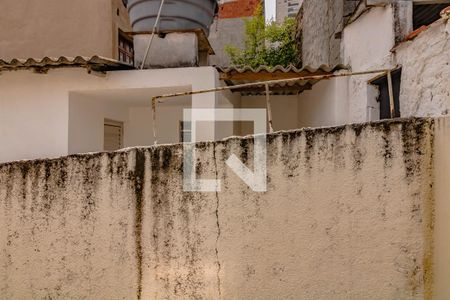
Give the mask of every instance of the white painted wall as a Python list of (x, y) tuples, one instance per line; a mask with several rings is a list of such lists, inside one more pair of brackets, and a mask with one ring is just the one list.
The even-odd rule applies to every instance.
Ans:
[[(450, 113), (450, 54), (448, 47), (450, 39), (450, 20), (437, 21), (412, 41), (395, 46), (394, 10), (390, 4), (383, 7), (372, 7), (353, 22), (344, 28), (341, 46), (342, 60), (344, 64), (350, 67), (350, 71), (357, 72), (375, 70), (391, 69), (397, 66), (402, 66), (402, 78), (400, 96), (400, 111), (402, 117), (421, 116), (442, 116)], [(306, 91), (299, 95), (298, 116), (299, 120), (298, 127), (309, 126), (313, 127), (379, 120), (379, 104), (376, 100), (379, 94), (378, 89), (373, 85), (368, 84), (370, 80), (381, 74), (370, 74), (319, 82), (310, 91)]]
[[(298, 128), (297, 125), (297, 109), (298, 103), (297, 96), (271, 96), (272, 121), (273, 127), (275, 131), (284, 130), (294, 129)], [(243, 96), (241, 99), (241, 108), (262, 108), (267, 109), (266, 100), (265, 96)], [(247, 122), (244, 122), (241, 127), (241, 135), (246, 135), (253, 134), (253, 125)]]
[[(234, 93), (228, 90), (220, 93), (218, 93), (218, 101), (217, 108), (240, 108), (242, 102), (240, 93)], [(241, 128), (240, 123), (226, 122), (218, 122), (216, 126), (216, 130), (215, 134), (216, 140), (223, 139), (232, 135), (241, 135)]]
[(99, 151), (103, 151), (104, 147), (103, 143), (104, 139), (104, 119), (106, 118), (123, 122), (125, 127), (128, 121), (128, 108), (126, 104), (112, 103), (103, 98), (88, 97), (79, 93), (70, 93), (69, 100), (69, 126), (68, 149), (68, 154), (72, 154)]
[(343, 63), (351, 65), (353, 71), (364, 71), (369, 67), (374, 67), (382, 65), (383, 63), (390, 62), (390, 51), (394, 45), (395, 41), (394, 26), (393, 28), (394, 21), (393, 8), (389, 5), (382, 7), (373, 7), (366, 13), (359, 18), (354, 22), (345, 27), (343, 34)]
[(403, 117), (418, 116), (438, 116), (450, 114), (450, 53), (449, 49), (450, 41), (450, 20), (444, 20), (442, 19), (429, 26), (429, 28), (417, 36), (414, 40), (402, 43), (394, 51), (397, 64), (402, 65), (402, 79), (400, 97), (400, 106), (401, 112)]
[[(379, 105), (376, 100), (378, 93), (376, 88), (367, 82), (376, 75), (355, 76), (323, 80), (313, 86), (311, 90), (305, 91), (298, 96), (298, 128), (305, 127), (315, 127), (339, 125), (358, 122), (379, 120)], [(388, 4), (386, 7), (373, 7), (354, 22), (345, 27), (341, 44), (343, 62), (354, 72), (389, 68), (393, 66), (391, 50), (395, 42), (393, 8)]]
[(48, 74), (36, 74), (28, 71), (24, 72), (3, 72), (0, 78), (0, 154), (0, 162), (21, 159), (29, 159), (43, 157), (53, 157), (68, 154), (68, 90), (72, 81), (80, 85), (90, 85), (89, 78), (93, 81), (100, 81), (96, 76), (87, 76), (86, 71), (70, 69), (56, 71)]
[[(165, 94), (171, 92), (180, 92), (192, 89), (187, 86), (158, 89), (135, 89), (113, 90), (102, 90), (87, 92), (76, 92), (70, 93), (69, 110), (69, 154), (97, 151), (103, 151), (103, 125), (104, 119), (110, 119), (124, 123), (124, 147), (153, 145), (155, 141), (153, 131), (153, 113), (148, 102), (152, 95)], [(168, 102), (157, 104), (156, 125), (158, 143), (179, 143), (179, 123), (183, 118), (183, 109), (191, 108), (191, 96), (172, 98)]]
[(312, 90), (305, 91), (298, 96), (298, 128), (307, 127), (316, 127), (338, 125), (346, 124), (348, 120), (348, 97), (347, 93), (348, 87), (348, 78), (344, 77), (342, 78), (336, 78), (321, 81), (313, 86)]
[[(69, 94), (74, 95), (102, 93), (109, 91), (141, 89), (166, 89), (165, 93), (176, 87), (191, 87), (186, 90), (197, 90), (214, 88), (219, 83), (217, 71), (211, 67), (189, 68), (150, 70), (139, 70), (110, 72), (105, 75), (88, 74), (85, 69), (61, 69), (51, 70), (46, 74), (36, 74), (31, 71), (3, 72), (0, 79), (0, 162), (23, 159), (29, 159), (55, 157), (68, 154), (81, 149), (89, 151), (99, 150), (97, 142), (90, 147), (82, 143), (78, 146), (71, 145), (72, 150), (69, 152)], [(193, 107), (215, 107), (219, 99), (218, 95), (203, 94), (192, 96)], [(215, 132), (214, 128), (209, 128), (200, 135), (201, 139), (214, 139)], [(105, 104), (104, 113), (109, 114), (118, 109)], [(94, 112), (102, 109), (98, 107), (86, 114), (86, 119), (92, 120)], [(79, 116), (76, 122), (82, 123), (85, 117)], [(147, 102), (149, 107), (152, 94), (148, 94)], [(75, 130), (71, 132), (79, 138), (81, 134)], [(76, 109), (81, 110), (81, 106), (72, 106)], [(95, 133), (99, 137), (99, 130)]]
[[(152, 110), (147, 107), (131, 107), (129, 110), (129, 121), (125, 129), (125, 147), (153, 145), (154, 141), (153, 134), (153, 117)], [(177, 143), (180, 142), (179, 127), (180, 123), (183, 119), (183, 109), (190, 108), (190, 101), (185, 105), (180, 104), (170, 105), (159, 105), (157, 112), (157, 119), (158, 141), (159, 144)]]
[[(382, 7), (373, 7), (354, 22), (345, 27), (343, 33), (343, 37), (341, 46), (344, 64), (349, 65), (354, 72), (390, 68), (394, 66), (391, 51), (395, 44), (394, 19), (393, 8), (389, 5)], [(368, 85), (368, 81), (376, 75), (365, 75), (363, 76), (354, 76), (349, 78), (348, 89), (348, 122), (361, 122), (369, 120), (369, 107), (378, 106), (376, 101), (377, 93)], [(376, 115), (378, 111), (372, 111), (372, 116)]]

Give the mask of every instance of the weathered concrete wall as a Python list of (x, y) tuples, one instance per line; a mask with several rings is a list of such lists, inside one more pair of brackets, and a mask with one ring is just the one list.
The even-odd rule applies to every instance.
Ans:
[[(305, 0), (303, 21), (299, 21), (303, 27), (302, 38), (303, 63), (316, 66), (337, 61), (329, 58), (334, 53), (340, 55), (342, 62), (354, 72), (402, 67), (402, 78), (400, 96), (400, 112), (402, 117), (437, 117), (449, 114), (450, 104), (450, 52), (447, 51), (450, 38), (450, 20), (442, 19), (432, 24), (414, 40), (400, 43), (412, 29), (412, 1), (368, 1), (367, 6), (354, 16), (343, 29), (339, 51), (331, 51), (332, 42), (336, 32), (329, 32), (337, 23), (329, 20), (338, 20), (343, 11), (338, 4), (339, 1), (333, 2), (333, 6), (325, 0), (317, 1)], [(379, 119), (378, 89), (368, 82), (377, 75), (371, 74), (362, 76), (353, 76), (348, 79), (347, 86), (342, 85), (331, 93), (324, 95), (324, 89), (315, 87), (307, 93), (321, 96), (324, 102), (333, 102), (332, 93), (341, 93), (345, 89), (347, 94), (338, 101), (346, 111), (339, 111), (340, 119), (336, 124), (362, 122)], [(327, 88), (334, 89), (329, 83)]]
[(229, 55), (225, 51), (226, 46), (233, 46), (242, 49), (244, 48), (245, 38), (245, 20), (247, 20), (251, 17), (242, 18), (236, 18), (216, 19), (211, 27), (209, 36), (208, 38), (214, 51), (215, 51), (215, 55), (209, 57), (209, 61), (210, 65), (225, 66), (231, 65)]
[(220, 3), (218, 18), (215, 18), (214, 22), (211, 27), (209, 36), (208, 38), (212, 47), (215, 51), (215, 55), (209, 57), (209, 64), (219, 66), (230, 66), (230, 57), (225, 51), (226, 46), (233, 46), (243, 50), (245, 42), (246, 20), (250, 20), (255, 14), (257, 7), (261, 4), (261, 0), (223, 0), (218, 2)]
[(348, 16), (355, 10), (358, 1), (352, 0), (304, 0), (300, 15), (302, 16), (298, 20), (298, 30), (302, 32), (297, 36), (301, 40), (299, 43), (301, 47), (303, 65), (308, 66), (318, 67), (323, 64), (330, 65), (336, 65), (342, 62), (341, 51), (341, 34)]
[(178, 298), (211, 299), (422, 299), (430, 297), (432, 282), (432, 232), (433, 225), (432, 168), (434, 120), (411, 119), (388, 122), (276, 133), (268, 136), (268, 192), (253, 193), (224, 163), (233, 152), (251, 168), (252, 139), (232, 139), (219, 142), (198, 144), (197, 177), (204, 179), (216, 178), (222, 180), (222, 191), (215, 193), (182, 193), (182, 146), (178, 145), (133, 149), (122, 152), (93, 154), (43, 161), (32, 161), (0, 165), (0, 299), (59, 299), (78, 298), (101, 299), (159, 299)]
[[(195, 33), (191, 32), (192, 33), (169, 33), (162, 38), (158, 36), (154, 37), (151, 47), (148, 53), (144, 67), (148, 69), (170, 68), (193, 67), (198, 66), (199, 60), (198, 38)], [(142, 35), (136, 35), (134, 38), (135, 60), (134, 59), (135, 66), (141, 66), (144, 59), (150, 41), (152, 37), (151, 33)]]
[(398, 46), (395, 50), (395, 56), (397, 63), (402, 66), (402, 77), (400, 99), (400, 107), (402, 116), (406, 117), (413, 116), (437, 116), (450, 114), (450, 51), (448, 51), (450, 44), (450, 20), (443, 19), (429, 26), (429, 28), (412, 41), (406, 42)]
[(302, 61), (304, 65), (316, 67), (325, 64), (329, 64), (330, 50), (330, 37), (329, 18), (328, 14), (330, 2), (323, 0), (318, 1), (312, 0), (307, 0), (303, 3), (301, 23), (301, 35), (300, 35), (302, 47)]

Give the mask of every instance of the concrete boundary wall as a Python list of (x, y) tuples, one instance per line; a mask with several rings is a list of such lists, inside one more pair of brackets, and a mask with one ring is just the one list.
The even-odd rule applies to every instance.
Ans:
[[(16, 162), (0, 165), (0, 299), (431, 299), (435, 282), (433, 260), (448, 262), (447, 254), (434, 250), (434, 199), (440, 195), (440, 203), (445, 203), (444, 173), (436, 176), (433, 166), (440, 160), (434, 154), (435, 119), (409, 119), (402, 120), (275, 133), (268, 135), (268, 192), (253, 193), (224, 163), (233, 152), (251, 168), (253, 138), (236, 138), (197, 145), (197, 177), (204, 179), (221, 179), (223, 191), (215, 193), (183, 193), (182, 188), (182, 145), (127, 149), (121, 152), (77, 155), (50, 160)], [(437, 194), (432, 186), (439, 177), (441, 191)], [(445, 140), (446, 126), (440, 125), (440, 137)], [(444, 155), (446, 143), (441, 140), (440, 155)]]

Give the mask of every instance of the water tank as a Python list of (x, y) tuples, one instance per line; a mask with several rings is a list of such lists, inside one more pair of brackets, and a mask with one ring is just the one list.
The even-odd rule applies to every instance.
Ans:
[[(209, 28), (213, 22), (214, 16), (218, 8), (217, 0), (165, 0), (158, 27), (160, 31), (181, 30), (203, 29), (208, 36)], [(161, 0), (128, 0), (127, 4), (133, 31), (137, 32), (148, 31), (152, 31), (156, 20)]]

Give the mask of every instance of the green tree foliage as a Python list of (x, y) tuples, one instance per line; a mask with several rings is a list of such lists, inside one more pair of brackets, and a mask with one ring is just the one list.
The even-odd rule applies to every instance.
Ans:
[(271, 67), (278, 65), (287, 66), (292, 65), (296, 66), (300, 64), (300, 56), (296, 46), (295, 37), (296, 23), (294, 18), (287, 18), (284, 23), (280, 25), (274, 22), (266, 24), (261, 5), (257, 10), (255, 15), (252, 19), (246, 20), (245, 28), (246, 28), (245, 46), (243, 50), (231, 45), (225, 46), (225, 51), (230, 57), (232, 65), (239, 67), (249, 66), (255, 68), (263, 65)]

